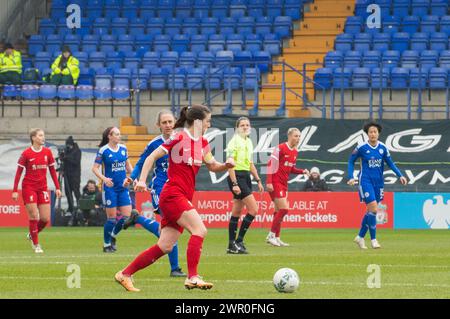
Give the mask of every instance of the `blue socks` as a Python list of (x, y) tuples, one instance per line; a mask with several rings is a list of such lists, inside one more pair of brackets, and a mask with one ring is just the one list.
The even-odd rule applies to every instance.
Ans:
[(377, 222), (376, 217), (376, 213), (371, 212), (367, 212), (362, 219), (361, 228), (359, 232), (359, 237), (364, 238), (369, 229), (371, 240), (376, 239), (376, 228)]
[[(143, 216), (139, 216), (136, 221), (136, 223), (141, 225), (147, 230), (153, 234), (158, 238), (160, 237), (159, 228), (159, 223), (155, 220), (146, 218)], [(173, 248), (171, 252), (168, 255), (172, 271), (177, 269), (179, 268), (178, 251), (178, 244), (176, 243)]]
[(122, 229), (124, 222), (129, 218), (126, 216), (122, 216), (122, 217), (116, 224), (111, 234), (112, 237), (116, 237)]
[(104, 246), (106, 247), (110, 245), (111, 241), (111, 233), (113, 230), (116, 224), (116, 219), (114, 218), (108, 218), (105, 224), (104, 225)]
[(366, 215), (368, 215), (367, 219), (367, 223), (369, 227), (369, 229), (371, 240), (377, 239), (376, 238), (376, 225), (377, 227), (376, 213), (372, 212), (370, 212)]
[(368, 214), (367, 212), (363, 217), (360, 230), (358, 236), (362, 238), (364, 238), (368, 230), (368, 224), (367, 220)]
[(142, 216), (139, 216), (135, 222), (141, 225), (147, 230), (159, 238), (159, 223), (155, 220), (146, 218)]
[(177, 270), (179, 268), (178, 253), (178, 243), (176, 243), (173, 247), (172, 251), (168, 254), (168, 256), (170, 263), (171, 267), (171, 271)]

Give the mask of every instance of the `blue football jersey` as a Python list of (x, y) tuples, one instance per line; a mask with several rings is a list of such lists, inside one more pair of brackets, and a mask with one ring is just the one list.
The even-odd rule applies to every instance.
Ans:
[[(149, 188), (161, 189), (167, 180), (168, 158), (168, 154), (164, 155), (164, 156), (157, 160), (154, 166), (152, 178), (149, 184)], [(144, 151), (140, 156), (140, 158), (136, 164), (131, 175), (131, 179), (138, 179), (141, 173), (142, 168), (147, 157), (155, 150), (161, 145), (165, 142), (162, 135), (156, 137), (151, 141), (149, 142)]]
[(126, 178), (126, 162), (128, 159), (128, 154), (126, 146), (120, 143), (117, 150), (115, 151), (110, 148), (108, 144), (100, 148), (95, 159), (95, 163), (104, 165), (104, 175), (109, 178), (111, 178), (114, 184), (114, 190), (124, 190), (123, 183)]
[(359, 157), (361, 160), (361, 170), (359, 174), (359, 183), (368, 182), (378, 185), (384, 185), (384, 180), (383, 176), (384, 168), (384, 163), (385, 161), (398, 177), (403, 176), (392, 160), (389, 151), (386, 146), (386, 145), (380, 142), (374, 147), (367, 142), (359, 145), (353, 150), (348, 163), (348, 178), (352, 180), (354, 172), (354, 163)]

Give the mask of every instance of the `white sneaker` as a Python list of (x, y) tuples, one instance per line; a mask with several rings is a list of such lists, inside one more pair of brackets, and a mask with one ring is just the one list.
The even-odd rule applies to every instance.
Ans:
[(35, 253), (42, 253), (44, 252), (40, 245), (41, 244), (36, 244), (38, 245), (33, 245), (33, 250), (34, 248)]
[(358, 236), (356, 236), (354, 240), (355, 243), (362, 249), (367, 249), (367, 246), (365, 244), (364, 238), (362, 238)]
[(213, 286), (213, 284), (208, 282), (205, 282), (201, 277), (197, 275), (190, 278), (186, 278), (184, 284), (185, 288), (190, 290), (196, 288), (200, 289), (205, 290), (211, 289)]
[(27, 240), (31, 241), (32, 239), (31, 235), (29, 232), (26, 237), (27, 239)]
[(281, 246), (279, 242), (277, 240), (275, 236), (271, 233), (269, 233), (269, 234), (266, 238), (266, 243), (268, 243), (274, 246), (279, 247)]
[(381, 248), (381, 246), (376, 239), (372, 240), (371, 241), (371, 245), (373, 249), (377, 249)]
[(287, 247), (291, 245), (289, 244), (284, 242), (279, 238), (281, 237), (277, 237), (276, 239), (280, 246)]

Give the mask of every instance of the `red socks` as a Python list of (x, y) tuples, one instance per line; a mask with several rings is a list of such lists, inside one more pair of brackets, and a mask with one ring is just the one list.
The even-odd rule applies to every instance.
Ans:
[(46, 222), (39, 220), (37, 225), (38, 231), (39, 232), (41, 232), (46, 226), (48, 222)]
[(204, 238), (196, 235), (192, 235), (189, 240), (187, 250), (187, 258), (188, 274), (188, 278), (198, 275), (197, 269), (199, 262), (201, 254), (203, 242)]
[(153, 263), (162, 256), (165, 254), (163, 252), (158, 245), (154, 245), (140, 254), (139, 256), (135, 258), (135, 260), (126, 267), (122, 272), (124, 275), (129, 276), (133, 275), (136, 272), (152, 264)]
[(38, 220), (29, 220), (29, 231), (33, 244), (36, 245), (38, 244)]
[(280, 237), (281, 225), (283, 219), (286, 214), (288, 214), (288, 210), (286, 209), (280, 209), (278, 213), (277, 212), (272, 223), (271, 232), (275, 233), (276, 237)]

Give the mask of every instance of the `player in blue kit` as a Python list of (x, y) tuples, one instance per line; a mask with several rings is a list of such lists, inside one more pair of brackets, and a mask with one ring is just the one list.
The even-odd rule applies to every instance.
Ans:
[(368, 141), (357, 146), (352, 153), (349, 159), (348, 166), (348, 185), (354, 185), (358, 182), (354, 177), (354, 163), (360, 157), (361, 169), (359, 176), (359, 191), (360, 199), (366, 203), (367, 211), (363, 218), (361, 228), (359, 233), (354, 240), (361, 249), (367, 249), (364, 239), (366, 233), (369, 229), (371, 240), (371, 244), (373, 249), (381, 248), (376, 238), (376, 227), (377, 223), (376, 216), (378, 203), (381, 202), (384, 196), (384, 179), (383, 175), (384, 169), (384, 162), (386, 162), (399, 178), (401, 184), (406, 185), (407, 180), (401, 173), (394, 163), (386, 146), (378, 140), (382, 129), (381, 125), (371, 122), (364, 126), (363, 130), (369, 137)]
[[(175, 117), (171, 111), (164, 110), (158, 113), (157, 122), (156, 124), (159, 128), (162, 134), (150, 141), (142, 154), (131, 175), (132, 180), (139, 180), (143, 164), (148, 156), (157, 148), (168, 140), (172, 134), (175, 123)], [(157, 160), (153, 171), (153, 175), (148, 187), (151, 191), (152, 204), (155, 213), (160, 214), (159, 207), (159, 196), (168, 178), (167, 176), (168, 162), (168, 154)], [(124, 225), (124, 229), (127, 229), (130, 225), (139, 224), (159, 238), (160, 234), (160, 225), (156, 220), (146, 218), (133, 211), (132, 210), (131, 216)], [(170, 277), (184, 277), (187, 275), (180, 269), (178, 258), (178, 244), (175, 244), (171, 252), (168, 254), (171, 267)]]
[[(104, 226), (104, 244), (103, 251), (109, 253), (116, 251), (116, 237), (121, 230), (125, 221), (130, 215), (132, 208), (128, 187), (132, 181), (131, 178), (127, 177), (127, 173), (131, 173), (133, 168), (128, 158), (128, 154), (126, 146), (120, 143), (121, 138), (119, 129), (116, 127), (109, 127), (103, 133), (101, 142), (99, 145), (100, 148), (95, 159), (95, 162), (92, 168), (93, 173), (103, 182), (103, 203), (106, 208), (107, 220)], [(117, 210), (121, 213), (122, 217), (117, 221)], [(104, 167), (104, 175), (101, 171), (102, 163)]]

